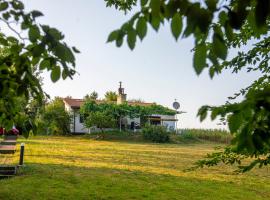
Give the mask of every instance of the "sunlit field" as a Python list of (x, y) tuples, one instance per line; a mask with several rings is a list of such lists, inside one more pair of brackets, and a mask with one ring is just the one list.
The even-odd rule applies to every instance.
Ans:
[[(21, 169), (16, 177), (0, 180), (0, 199), (6, 200), (11, 199), (121, 199), (224, 199), (241, 199), (245, 200), (252, 199), (270, 199), (270, 168), (257, 169), (244, 175), (235, 173), (236, 167), (221, 166), (210, 168), (201, 169), (194, 171), (186, 171), (184, 170), (190, 168), (195, 161), (201, 158), (206, 154), (213, 151), (214, 147), (220, 145), (208, 142), (181, 144), (158, 144), (138, 142), (114, 141), (102, 141), (90, 139), (84, 136), (77, 137), (34, 137), (27, 140), (21, 139), (18, 142), (25, 142), (26, 146), (25, 159), (25, 167)], [(17, 163), (19, 158), (19, 150), (13, 157), (5, 157), (1, 154), (0, 162), (6, 164)]]

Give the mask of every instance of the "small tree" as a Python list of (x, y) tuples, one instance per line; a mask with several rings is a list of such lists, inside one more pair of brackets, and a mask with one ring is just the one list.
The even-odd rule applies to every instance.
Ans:
[(86, 101), (89, 100), (97, 100), (98, 98), (98, 93), (95, 91), (94, 91), (91, 93), (86, 95), (84, 98)]
[(37, 120), (38, 127), (39, 131), (44, 131), (50, 134), (65, 135), (70, 133), (70, 117), (64, 107), (64, 104), (61, 98), (57, 97), (52, 101), (52, 102), (45, 106), (44, 112), (41, 113), (39, 118)]
[(100, 129), (102, 134), (104, 133), (104, 128), (110, 128), (115, 127), (116, 123), (115, 118), (114, 120), (113, 116), (112, 116), (105, 112), (97, 111), (98, 112), (93, 112), (89, 113), (89, 114), (84, 123), (84, 125), (86, 128), (90, 128), (94, 126), (95, 126)]
[(105, 93), (105, 100), (108, 101), (117, 101), (117, 93), (112, 91), (109, 91)]
[[(42, 80), (36, 75), (48, 69), (52, 82), (56, 82), (60, 79), (72, 78), (75, 73), (75, 58), (74, 54), (80, 52), (74, 47), (70, 48), (64, 41), (64, 34), (55, 28), (39, 23), (36, 19), (44, 15), (38, 10), (29, 11), (20, 0), (1, 0), (0, 3), (0, 26), (6, 28), (0, 30), (0, 54), (1, 66), (0, 72), (1, 76), (0, 87), (0, 124), (7, 129), (11, 129), (13, 124), (16, 124), (16, 120), (23, 117), (20, 114), (21, 110), (17, 109), (17, 97), (24, 98), (27, 103), (33, 98), (41, 105), (42, 105), (45, 94), (42, 88)], [(33, 130), (33, 126), (27, 126), (27, 131)], [(5, 49), (4, 53), (1, 49)]]

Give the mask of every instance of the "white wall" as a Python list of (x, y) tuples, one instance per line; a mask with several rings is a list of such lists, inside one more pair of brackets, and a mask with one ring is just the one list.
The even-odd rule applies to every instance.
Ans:
[[(75, 113), (75, 132), (78, 133), (87, 133), (87, 129), (85, 127), (84, 129), (83, 123), (80, 123), (80, 114), (79, 113)], [(74, 131), (73, 129), (72, 132)]]
[[(87, 129), (84, 128), (83, 123), (80, 123), (80, 114), (76, 112), (75, 113), (75, 133), (87, 133)], [(72, 134), (74, 131), (74, 111), (64, 100), (65, 108), (65, 109), (71, 116), (70, 130)]]
[(176, 118), (176, 116), (174, 115), (163, 115), (155, 114), (151, 116), (153, 116), (160, 117), (162, 121), (162, 124), (160, 125), (167, 127), (168, 130), (176, 130), (176, 121), (172, 121), (170, 120), (175, 120)]
[(176, 122), (174, 121), (163, 121), (162, 124), (163, 126), (167, 127), (167, 130), (176, 130), (176, 125), (175, 127)]

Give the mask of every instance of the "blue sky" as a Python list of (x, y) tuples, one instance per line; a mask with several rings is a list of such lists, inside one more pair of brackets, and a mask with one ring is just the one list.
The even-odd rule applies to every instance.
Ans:
[[(120, 27), (129, 17), (118, 11), (113, 8), (107, 8), (103, 0), (67, 0), (63, 1), (57, 0), (24, 0), (25, 5), (27, 10), (37, 9), (43, 12), (45, 16), (40, 18), (39, 22), (53, 26), (62, 31), (66, 37), (65, 41), (71, 46), (75, 46), (82, 52), (76, 56), (76, 69), (79, 74), (75, 76), (73, 80), (60, 81), (54, 84), (49, 80), (48, 75), (44, 74), (44, 89), (51, 97), (58, 96), (66, 97), (68, 94), (74, 98), (80, 98), (94, 90), (98, 92), (99, 96), (103, 97), (105, 92), (109, 90), (117, 91), (118, 86), (118, 82), (122, 80), (128, 99), (139, 98), (149, 102), (155, 102), (170, 107), (176, 98), (181, 104), (181, 109), (188, 112), (178, 117), (179, 121), (178, 127), (182, 128), (222, 128), (209, 120), (200, 123), (196, 115), (199, 107), (206, 104), (213, 105), (218, 105), (222, 104), (226, 101), (228, 96), (230, 96), (241, 88), (248, 86), (251, 82), (257, 78), (258, 74), (252, 74), (242, 73), (235, 75), (228, 71), (216, 77), (212, 80), (208, 77), (208, 72), (204, 71), (200, 76), (196, 75), (192, 67), (192, 52), (193, 42), (192, 38), (184, 39), (176, 42), (170, 32), (168, 24), (163, 25), (157, 34), (151, 27), (148, 27), (148, 33), (146, 39), (142, 42), (138, 41), (136, 47), (133, 51), (129, 50), (126, 43), (119, 49), (113, 43), (107, 44), (106, 40), (110, 32)], [(230, 57), (236, 52), (233, 50)]]

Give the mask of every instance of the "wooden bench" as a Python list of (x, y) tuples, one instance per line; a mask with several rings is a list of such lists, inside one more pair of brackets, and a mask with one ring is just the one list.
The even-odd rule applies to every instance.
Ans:
[(16, 150), (16, 145), (0, 145), (0, 154), (14, 154)]
[(4, 140), (15, 140), (16, 142), (17, 138), (17, 135), (4, 135)]
[(0, 166), (0, 179), (12, 177), (12, 176), (16, 175), (17, 167), (15, 166)]
[(16, 145), (16, 140), (4, 140), (0, 142), (0, 145)]

